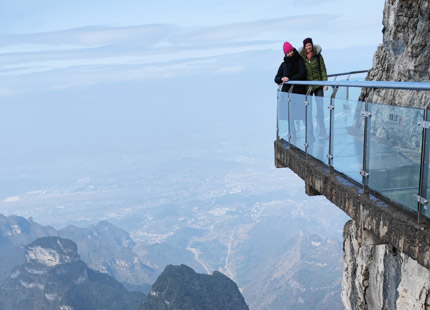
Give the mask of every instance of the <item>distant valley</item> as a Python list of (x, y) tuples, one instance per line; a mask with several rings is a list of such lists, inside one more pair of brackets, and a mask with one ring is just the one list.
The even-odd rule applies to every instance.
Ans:
[[(204, 161), (176, 162), (170, 166), (149, 168), (142, 167), (137, 160), (130, 159), (117, 167), (117, 171), (108, 177), (92, 176), (76, 178), (75, 186), (62, 186), (20, 194), (16, 201), (3, 201), (0, 206), (9, 213), (15, 210), (34, 218), (33, 222), (20, 217), (14, 225), (21, 227), (22, 222), (28, 221), (29, 225), (38, 225), (38, 233), (23, 238), (20, 244), (24, 245), (43, 235), (58, 235), (72, 240), (77, 243), (80, 256), (91, 268), (109, 274), (129, 288), (147, 293), (157, 277), (167, 265), (185, 264), (200, 273), (212, 273), (215, 269), (225, 274), (237, 283), (251, 309), (276, 309), (280, 303), (288, 303), (296, 307), (320, 304), (322, 309), (343, 309), (340, 297), (340, 282), (343, 266), (341, 259), (341, 233), (346, 217), (336, 208), (320, 197), (309, 197), (304, 194), (303, 183), (287, 170), (268, 169), (257, 162), (248, 162), (243, 157), (217, 162), (218, 169), (202, 169)], [(6, 234), (18, 238), (17, 230), (10, 229)], [(36, 224), (36, 219), (45, 225), (55, 223), (55, 228)], [(108, 220), (99, 222), (100, 217)], [(319, 278), (312, 277), (318, 272)]]

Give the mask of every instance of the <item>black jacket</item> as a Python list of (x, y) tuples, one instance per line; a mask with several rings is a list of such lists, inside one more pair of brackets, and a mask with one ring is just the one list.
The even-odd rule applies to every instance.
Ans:
[[(284, 56), (284, 62), (280, 66), (276, 75), (274, 81), (278, 84), (282, 83), (282, 77), (288, 77), (290, 81), (299, 80), (307, 80), (307, 73), (304, 61), (302, 57), (299, 54), (295, 48), (294, 53), (291, 57)], [(306, 94), (306, 85), (295, 85), (293, 89), (293, 93)], [(283, 85), (282, 91), (287, 92), (291, 85)]]

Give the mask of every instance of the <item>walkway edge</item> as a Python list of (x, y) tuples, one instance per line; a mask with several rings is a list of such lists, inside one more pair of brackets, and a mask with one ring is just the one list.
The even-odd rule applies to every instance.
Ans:
[(419, 225), (416, 218), (416, 214), (391, 203), (385, 202), (372, 195), (362, 194), (362, 189), (337, 172), (330, 174), (328, 167), (310, 156), (306, 158), (302, 151), (292, 147), (286, 147), (287, 143), (281, 139), (274, 142), (276, 167), (286, 167), (290, 169), (306, 182), (307, 193), (311, 187), (312, 196), (317, 192), (324, 196), (342, 210), (357, 223), (363, 242), (373, 242), (373, 244), (389, 244), (413, 259), (426, 268), (430, 269), (430, 229), (428, 225)]

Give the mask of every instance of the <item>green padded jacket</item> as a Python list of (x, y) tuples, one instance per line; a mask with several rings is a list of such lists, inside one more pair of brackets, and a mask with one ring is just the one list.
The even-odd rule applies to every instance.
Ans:
[[(325, 65), (324, 60), (321, 54), (322, 48), (318, 45), (313, 45), (314, 51), (312, 58), (309, 60), (306, 55), (305, 49), (300, 47), (299, 52), (304, 60), (307, 72), (307, 80), (311, 80), (315, 81), (322, 80), (322, 81), (327, 80), (327, 73)], [(323, 86), (313, 86), (313, 91)]]

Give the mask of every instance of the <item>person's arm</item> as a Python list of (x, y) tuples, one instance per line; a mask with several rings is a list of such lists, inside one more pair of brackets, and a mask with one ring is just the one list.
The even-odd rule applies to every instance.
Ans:
[(275, 83), (279, 84), (278, 85), (282, 83), (283, 81), (282, 82), (283, 72), (283, 64), (281, 64), (276, 75), (274, 79)]
[[(320, 57), (320, 68), (321, 76), (322, 80), (326, 81), (328, 80), (327, 75), (327, 73), (325, 63), (323, 58), (321, 54)], [(328, 86), (324, 86), (324, 90), (328, 90)]]
[(326, 81), (327, 79), (327, 73), (325, 63), (323, 58), (321, 54), (320, 57), (320, 69), (322, 80)]

